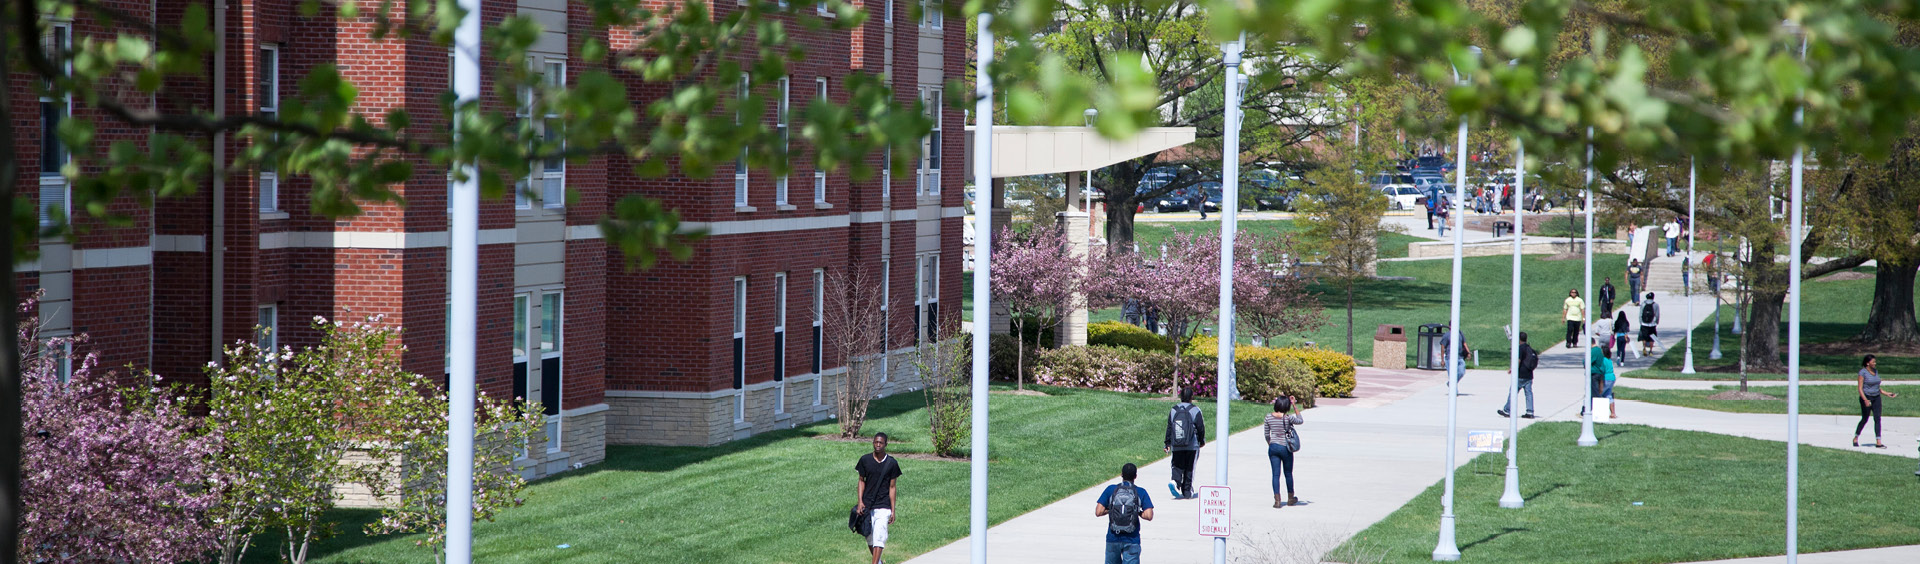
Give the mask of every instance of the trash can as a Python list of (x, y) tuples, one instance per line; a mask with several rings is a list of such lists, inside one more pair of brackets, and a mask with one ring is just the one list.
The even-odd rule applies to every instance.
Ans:
[(1446, 334), (1446, 324), (1425, 324), (1420, 326), (1417, 336), (1417, 361), (1416, 368), (1426, 370), (1444, 370), (1443, 354), (1445, 350), (1445, 344), (1442, 340)]
[(1372, 366), (1376, 368), (1400, 370), (1406, 368), (1406, 344), (1407, 340), (1403, 326), (1382, 324), (1377, 327), (1373, 340)]
[(1513, 226), (1512, 222), (1502, 220), (1496, 221), (1492, 224), (1492, 236), (1497, 238), (1513, 233)]

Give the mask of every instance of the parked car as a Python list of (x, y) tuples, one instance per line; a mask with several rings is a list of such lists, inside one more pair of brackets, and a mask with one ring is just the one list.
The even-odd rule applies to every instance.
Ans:
[(1441, 156), (1426, 156), (1413, 159), (1410, 167), (1414, 173), (1426, 173), (1440, 175), (1450, 172), (1455, 168), (1454, 164), (1445, 157)]
[(1192, 186), (1170, 192), (1156, 199), (1151, 207), (1153, 211), (1160, 213), (1191, 211), (1193, 197)]
[(1403, 210), (1414, 209), (1420, 206), (1422, 202), (1422, 198), (1427, 192), (1417, 187), (1410, 185), (1391, 185), (1379, 187), (1379, 191), (1388, 197), (1390, 210)]

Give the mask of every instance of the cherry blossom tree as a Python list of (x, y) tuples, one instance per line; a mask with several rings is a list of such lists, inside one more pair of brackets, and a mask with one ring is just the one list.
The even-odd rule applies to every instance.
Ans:
[(1314, 329), (1325, 323), (1326, 319), (1318, 297), (1307, 290), (1307, 279), (1298, 268), (1300, 252), (1291, 236), (1277, 233), (1243, 234), (1236, 242), (1236, 269), (1246, 271), (1236, 275), (1234, 294), (1236, 315), (1250, 329), (1249, 336), (1257, 335), (1269, 341), (1281, 335)]
[(992, 251), (991, 290), (995, 304), (1003, 305), (1012, 317), (1016, 339), (1016, 389), (1024, 390), (1025, 333), (1030, 323), (1037, 323), (1042, 331), (1059, 323), (1067, 312), (1084, 305), (1089, 260), (1069, 248), (1067, 239), (1057, 227), (1039, 227), (1023, 232), (1005, 228), (995, 237)]
[[(125, 563), (164, 564), (199, 560), (216, 548), (208, 512), (220, 499), (215, 470), (209, 462), (222, 443), (220, 434), (196, 432), (189, 396), (160, 385), (157, 375), (118, 381), (111, 372), (97, 370), (95, 354), (72, 355), (70, 346), (85, 343), (84, 336), (40, 339), (34, 317), (38, 300), (26, 300), (20, 308), (24, 322), (18, 327), (24, 414), (20, 446), (23, 454), (19, 559), (23, 562)], [(69, 365), (71, 377), (61, 379)]]

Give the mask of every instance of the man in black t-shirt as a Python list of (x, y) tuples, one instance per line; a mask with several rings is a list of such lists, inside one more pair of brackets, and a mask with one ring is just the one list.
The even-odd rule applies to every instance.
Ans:
[(873, 452), (860, 458), (855, 468), (859, 478), (857, 512), (870, 514), (872, 527), (868, 542), (873, 564), (880, 564), (888, 533), (888, 527), (894, 520), (896, 493), (895, 481), (902, 473), (897, 460), (886, 453), (888, 437), (885, 433), (877, 433), (873, 440)]

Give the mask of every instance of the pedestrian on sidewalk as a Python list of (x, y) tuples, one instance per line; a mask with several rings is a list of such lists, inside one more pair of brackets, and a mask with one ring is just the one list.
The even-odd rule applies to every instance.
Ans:
[(1192, 403), (1193, 387), (1181, 387), (1178, 403), (1172, 407), (1167, 419), (1164, 451), (1172, 455), (1172, 474), (1169, 488), (1174, 500), (1194, 498), (1193, 480), (1197, 451), (1205, 445), (1205, 426), (1201, 408)]
[(1640, 305), (1639, 290), (1644, 269), (1638, 257), (1630, 261), (1626, 274), (1630, 299), (1635, 306)]
[[(1529, 345), (1527, 333), (1523, 331), (1519, 335), (1519, 349), (1518, 386), (1517, 391), (1525, 394), (1527, 408), (1522, 418), (1535, 419), (1533, 383), (1539, 357), (1538, 353)], [(1503, 417), (1509, 417), (1516, 398), (1510, 396), (1506, 404), (1496, 413)], [(1574, 346), (1571, 336), (1569, 346)]]
[(1898, 395), (1888, 390), (1882, 390), (1880, 376), (1877, 371), (1877, 355), (1869, 354), (1863, 358), (1863, 368), (1858, 372), (1857, 387), (1861, 408), (1861, 419), (1857, 425), (1852, 446), (1859, 447), (1859, 437), (1870, 416), (1874, 425), (1875, 433), (1875, 448), (1886, 449), (1882, 439), (1882, 396), (1894, 399)]
[(1153, 505), (1146, 491), (1133, 485), (1137, 475), (1137, 468), (1132, 462), (1122, 465), (1121, 474), (1122, 482), (1107, 487), (1097, 500), (1093, 516), (1108, 518), (1105, 558), (1105, 564), (1139, 564), (1141, 551), (1141, 520), (1153, 520)]
[(1613, 323), (1613, 335), (1612, 344), (1618, 349), (1613, 358), (1624, 360), (1627, 353), (1627, 348), (1630, 341), (1629, 336), (1631, 325), (1623, 308), (1617, 314)]
[(1684, 295), (1691, 296), (1690, 273), (1691, 266), (1690, 261), (1690, 256), (1683, 258), (1681, 265), (1681, 274), (1683, 282)]
[[(1299, 504), (1295, 491), (1293, 473), (1294, 458), (1299, 442), (1295, 426), (1304, 424), (1304, 418), (1295, 411), (1297, 403), (1292, 395), (1275, 399), (1273, 403), (1274, 411), (1265, 417), (1264, 426), (1265, 436), (1268, 443), (1268, 454), (1272, 475), (1275, 508)], [(1280, 489), (1281, 481), (1284, 476), (1286, 491), (1284, 499)]]
[(1448, 225), (1448, 220), (1451, 210), (1451, 205), (1447, 198), (1443, 197), (1438, 201), (1436, 212), (1439, 222), (1439, 237), (1445, 237)]
[(1655, 301), (1655, 295), (1652, 291), (1645, 294), (1645, 302), (1641, 305), (1640, 314), (1640, 330), (1639, 339), (1642, 345), (1642, 356), (1650, 357), (1657, 343), (1658, 333), (1658, 326), (1660, 319), (1660, 307)]
[(858, 498), (856, 513), (870, 514), (871, 532), (868, 537), (868, 544), (873, 564), (882, 564), (882, 556), (889, 534), (889, 527), (895, 520), (894, 508), (897, 500), (896, 479), (902, 474), (898, 461), (886, 453), (889, 437), (884, 433), (877, 433), (873, 440), (873, 452), (869, 455), (863, 455), (855, 466), (859, 477)]
[(1611, 278), (1609, 276), (1604, 278), (1603, 284), (1598, 290), (1598, 297), (1601, 307), (1600, 315), (1604, 321), (1605, 314), (1613, 311), (1613, 306), (1616, 300), (1616, 291), (1614, 287), (1611, 283)]
[(1459, 337), (1460, 341), (1457, 349), (1449, 349), (1443, 344), (1451, 342), (1451, 334), (1452, 330), (1449, 326), (1441, 336), (1443, 365), (1454, 371), (1452, 375), (1452, 381), (1456, 383), (1464, 377), (1465, 365), (1467, 359), (1471, 358), (1472, 353), (1464, 333)]
[(1581, 298), (1577, 289), (1569, 290), (1569, 297), (1563, 301), (1563, 312), (1566, 323), (1566, 330), (1565, 341), (1568, 348), (1576, 347), (1581, 328), (1586, 318), (1585, 303)]
[(1681, 228), (1677, 220), (1672, 220), (1662, 225), (1662, 230), (1667, 244), (1666, 257), (1673, 257), (1677, 252), (1677, 244), (1680, 237)]
[(1435, 221), (1437, 214), (1437, 205), (1439, 197), (1439, 190), (1429, 189), (1424, 201), (1425, 205), (1427, 224), (1429, 230), (1435, 229)]
[[(1608, 348), (1604, 346), (1596, 346), (1591, 348), (1590, 353), (1591, 367), (1589, 376), (1592, 389), (1592, 397), (1607, 399), (1611, 418), (1618, 418), (1617, 409), (1617, 404), (1614, 400), (1613, 387), (1616, 377), (1615, 365), (1612, 359), (1608, 358)], [(1588, 406), (1583, 406), (1582, 415), (1586, 413)]]

